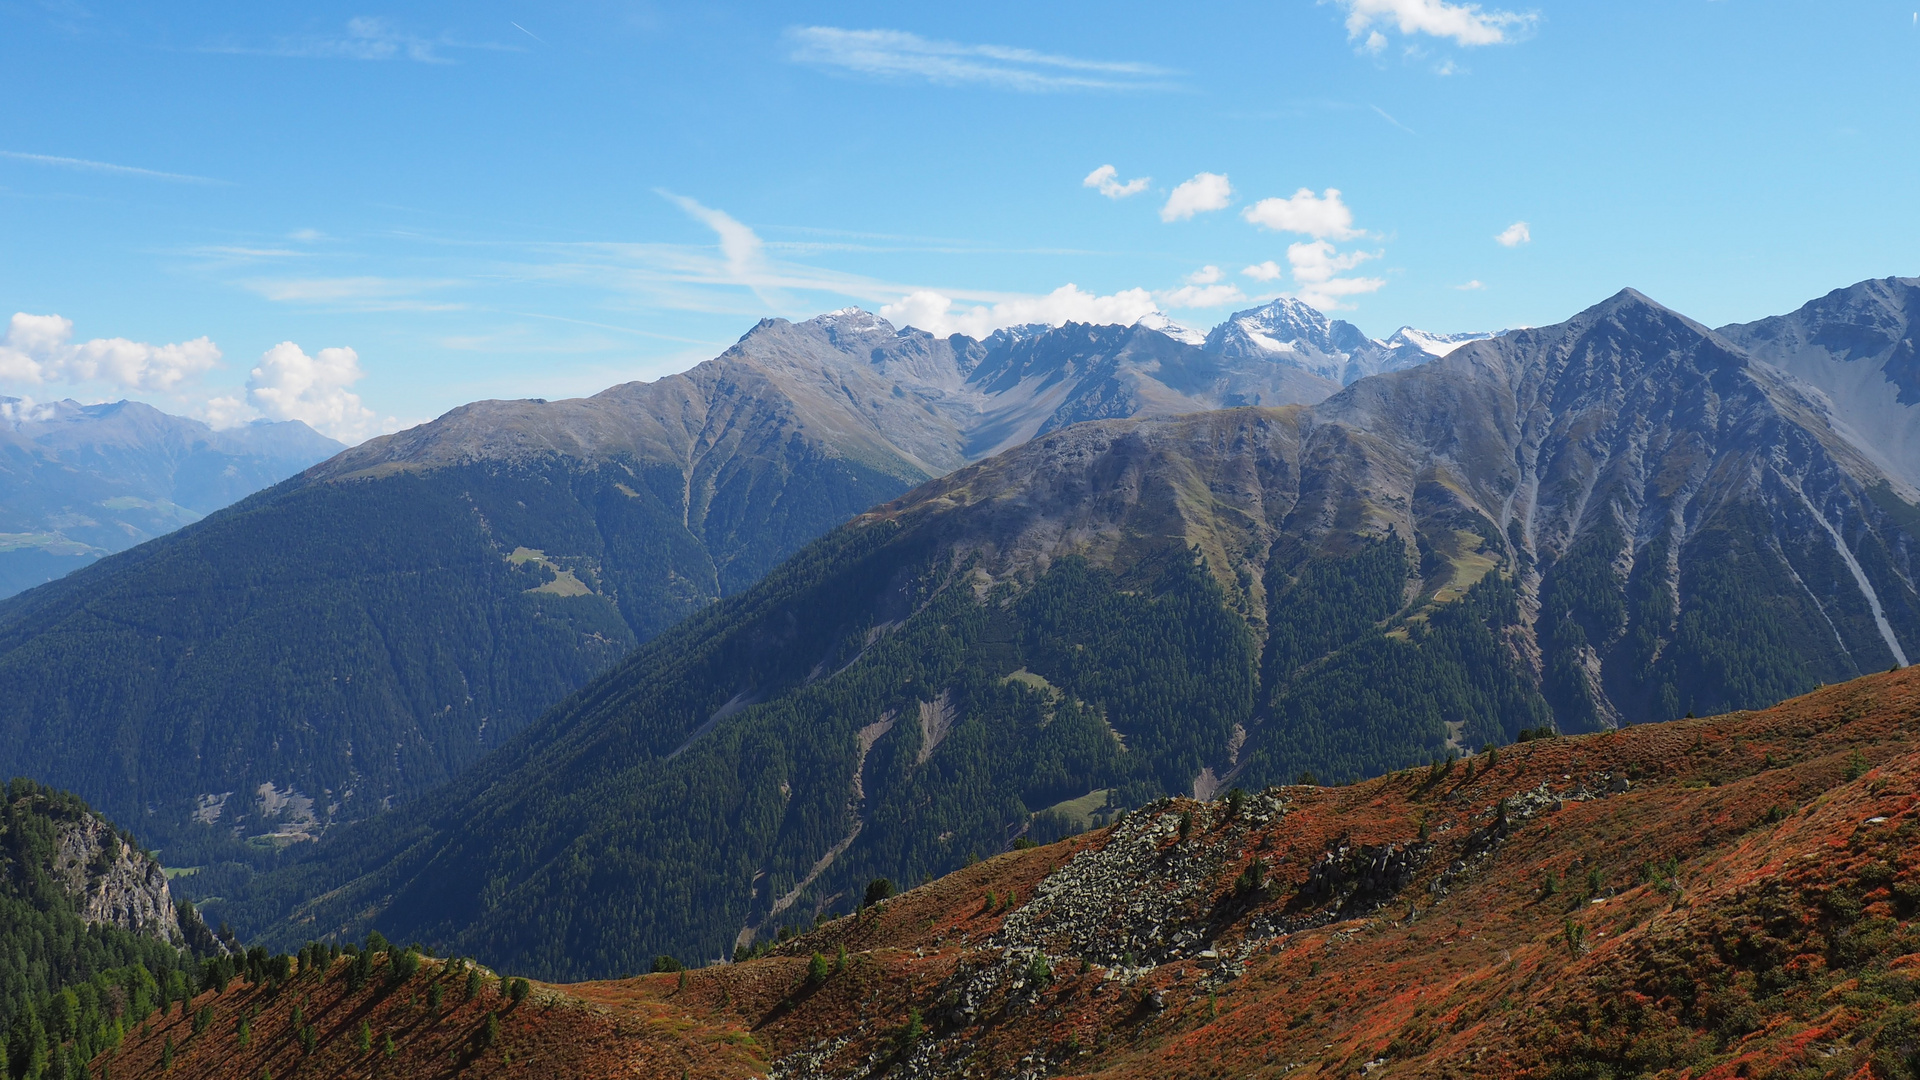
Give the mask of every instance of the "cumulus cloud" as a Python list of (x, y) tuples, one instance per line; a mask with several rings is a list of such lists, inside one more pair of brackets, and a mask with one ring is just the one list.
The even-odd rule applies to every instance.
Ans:
[(1202, 172), (1175, 187), (1160, 212), (1161, 221), (1166, 222), (1189, 219), (1199, 213), (1221, 210), (1229, 205), (1233, 193), (1227, 175)]
[(1345, 302), (1348, 297), (1376, 292), (1386, 284), (1385, 279), (1368, 277), (1358, 278), (1336, 278), (1321, 282), (1306, 284), (1296, 291), (1295, 296), (1301, 301), (1322, 311), (1331, 311), (1347, 309), (1353, 306)]
[(1530, 243), (1531, 237), (1529, 224), (1524, 221), (1518, 221), (1509, 226), (1494, 237), (1495, 241), (1501, 245), (1510, 248)]
[(156, 345), (119, 338), (93, 339), (76, 343), (72, 341), (73, 322), (58, 315), (34, 315), (22, 312), (13, 314), (4, 337), (0, 339), (0, 381), (36, 385), (48, 382), (105, 384), (117, 390), (171, 392), (218, 365), (222, 353), (206, 336), (177, 344)]
[(1244, 211), (1243, 216), (1248, 222), (1276, 231), (1295, 232), (1319, 239), (1345, 240), (1365, 235), (1353, 227), (1353, 214), (1344, 202), (1339, 189), (1328, 188), (1319, 197), (1303, 186), (1292, 197), (1262, 199)]
[(1020, 297), (958, 309), (951, 298), (931, 290), (914, 291), (897, 302), (882, 305), (879, 314), (897, 326), (913, 326), (941, 337), (956, 333), (982, 338), (998, 329), (1025, 324), (1044, 323), (1057, 326), (1070, 322), (1130, 325), (1142, 317), (1157, 310), (1153, 296), (1146, 289), (1130, 289), (1107, 295), (1094, 294), (1070, 283), (1042, 296)]
[(1452, 41), (1462, 46), (1480, 46), (1508, 43), (1532, 28), (1537, 21), (1537, 15), (1501, 10), (1486, 10), (1476, 3), (1451, 3), (1446, 0), (1334, 0), (1348, 12), (1346, 27), (1352, 40), (1363, 40), (1362, 48), (1378, 53), (1386, 46), (1386, 40), (1377, 27), (1389, 27), (1404, 35), (1422, 34)]
[(1273, 260), (1266, 261), (1243, 268), (1240, 274), (1261, 282), (1268, 282), (1278, 279), (1285, 271)]
[(1083, 187), (1097, 188), (1102, 195), (1112, 199), (1124, 198), (1145, 191), (1151, 178), (1140, 177), (1122, 183), (1117, 178), (1119, 172), (1113, 164), (1105, 164), (1090, 173), (1083, 180)]
[(1218, 266), (1206, 265), (1187, 276), (1186, 280), (1189, 284), (1204, 285), (1212, 284), (1220, 281), (1225, 277), (1224, 273)]
[(1342, 254), (1329, 241), (1318, 240), (1291, 244), (1286, 252), (1294, 279), (1303, 284), (1320, 284), (1330, 281), (1338, 274), (1355, 268), (1366, 261), (1380, 257), (1381, 253), (1356, 251)]
[[(348, 442), (358, 442), (383, 427), (378, 418), (350, 388), (364, 376), (356, 350), (348, 347), (325, 348), (310, 356), (295, 342), (285, 341), (267, 350), (249, 374), (244, 397), (220, 397), (209, 401), (202, 414), (213, 426), (224, 427), (262, 417), (276, 421), (299, 420), (326, 435)], [(392, 427), (393, 419), (388, 417), (385, 426)]]
[(1155, 297), (1163, 307), (1171, 309), (1188, 309), (1217, 307), (1245, 300), (1245, 295), (1234, 283), (1220, 284), (1189, 284), (1175, 289), (1158, 292)]
[(1023, 92), (1162, 89), (1170, 87), (1167, 69), (1145, 63), (1091, 60), (992, 44), (973, 45), (928, 39), (909, 32), (883, 29), (859, 30), (819, 26), (789, 28), (786, 35), (793, 47), (790, 60), (890, 79), (923, 81), (941, 85), (978, 85)]

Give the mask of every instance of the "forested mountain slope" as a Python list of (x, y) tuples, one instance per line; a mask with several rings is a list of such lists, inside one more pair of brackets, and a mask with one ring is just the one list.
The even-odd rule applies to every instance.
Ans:
[(866, 508), (989, 451), (1078, 420), (1323, 398), (1336, 387), (1287, 365), (1226, 359), (1141, 327), (1027, 327), (980, 341), (896, 329), (864, 312), (845, 311), (797, 324), (766, 320), (715, 361), (651, 383), (626, 383), (584, 400), (475, 402), (426, 425), (368, 442), (216, 516), (0, 606), (0, 767), (71, 788), (176, 851), (192, 821), (275, 842), (293, 841), (441, 783), (643, 641), (721, 596), (742, 590), (799, 547)]
[(125, 549), (189, 523), (337, 453), (343, 446), (297, 421), (259, 422), (223, 430), (131, 401), (86, 405), (70, 400), (41, 403), (0, 396), (0, 599), (59, 577), (102, 556)]
[(1792, 383), (1698, 325), (1628, 290), (1563, 324), (1466, 345), (1422, 368), (1361, 381), (1320, 405), (1073, 425), (931, 483), (821, 539), (754, 587), (656, 638), (418, 810), (339, 833), (297, 866), (251, 881), (232, 868), (199, 879), (238, 926), (282, 940), (376, 927), (552, 977), (633, 972), (660, 951), (715, 958), (848, 903), (868, 878), (916, 881), (1003, 849), (1021, 833), (1041, 838), (1161, 796), (1318, 778), (1351, 780), (1558, 725), (1569, 732), (1770, 702), (1900, 661), (1920, 640), (1910, 505)]
[(173, 1014), (93, 1063), (96, 1076), (153, 1072), (173, 1045), (172, 1075), (188, 1080), (394, 1075), (816, 1080), (1058, 1075), (1189, 1080), (1217, 1077), (1651, 1077), (1910, 1077), (1920, 1018), (1920, 673), (1911, 669), (1840, 684), (1762, 712), (1648, 725), (1584, 737), (1540, 739), (1344, 787), (1285, 785), (1206, 801), (1159, 799), (1104, 830), (992, 858), (816, 927), (745, 963), (514, 993), (514, 981), (430, 958), (408, 976), (388, 952), (356, 983), (354, 963), (304, 964), (293, 979), (240, 982), (192, 1002), (205, 1027)]
[(162, 987), (183, 987), (198, 954), (225, 957), (228, 948), (214, 938), (189, 905), (176, 906), (161, 866), (128, 837), (72, 795), (18, 779), (0, 789), (0, 1033), (0, 1062), (12, 1078), (74, 1077), (76, 1063), (92, 1058), (98, 1048), (117, 1044), (161, 999)]

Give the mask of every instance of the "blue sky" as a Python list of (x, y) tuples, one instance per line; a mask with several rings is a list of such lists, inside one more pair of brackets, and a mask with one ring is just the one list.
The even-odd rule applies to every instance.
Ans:
[(1297, 293), (1382, 337), (1404, 323), (1442, 332), (1553, 322), (1630, 284), (1710, 325), (1780, 312), (1856, 279), (1920, 273), (1920, 22), (1915, 0), (1826, 4), (1710, 0), (1460, 5), (1447, 0), (1270, 0), (1266, 3), (676, 4), (116, 4), (84, 0), (0, 1), (0, 316), (18, 312), (0, 346), (0, 394), (96, 400), (130, 396), (221, 421), (294, 415), (348, 439), (430, 417), (474, 397), (569, 396), (683, 369), (720, 351), (765, 314), (799, 318), (853, 303), (940, 331), (1040, 318), (1129, 317), (1145, 304), (1203, 328), (1276, 293)]

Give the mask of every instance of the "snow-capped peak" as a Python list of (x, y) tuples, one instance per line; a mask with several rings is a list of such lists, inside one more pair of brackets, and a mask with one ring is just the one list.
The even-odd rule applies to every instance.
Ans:
[(842, 330), (855, 332), (876, 331), (893, 332), (894, 328), (885, 320), (858, 307), (851, 306), (817, 316), (810, 321), (829, 330)]
[(1142, 316), (1134, 322), (1134, 326), (1154, 330), (1183, 343), (1195, 346), (1204, 344), (1206, 337), (1205, 333), (1178, 323), (1156, 310)]
[(1404, 326), (1379, 344), (1390, 350), (1409, 347), (1437, 358), (1443, 357), (1468, 342), (1487, 339), (1496, 336), (1493, 332), (1435, 333)]

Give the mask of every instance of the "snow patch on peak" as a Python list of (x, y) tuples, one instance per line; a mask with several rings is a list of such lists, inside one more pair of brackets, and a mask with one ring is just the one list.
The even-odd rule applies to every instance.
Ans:
[(1390, 350), (1409, 348), (1437, 357), (1443, 357), (1470, 341), (1483, 340), (1496, 336), (1495, 332), (1436, 333), (1419, 330), (1411, 327), (1403, 327), (1379, 344)]
[(867, 331), (895, 332), (892, 324), (877, 316), (858, 307), (851, 306), (815, 316), (810, 322), (830, 330)]
[(1235, 313), (1230, 317), (1231, 321), (1249, 329), (1257, 328), (1286, 340), (1312, 339), (1316, 335), (1324, 337), (1328, 333), (1329, 321), (1322, 312), (1292, 297), (1280, 297), (1261, 307)]
[(1183, 343), (1195, 346), (1203, 345), (1206, 339), (1205, 333), (1176, 322), (1163, 313), (1156, 310), (1143, 315), (1132, 324), (1135, 326), (1153, 330)]
[(1045, 322), (1033, 322), (1013, 325), (997, 329), (985, 340), (992, 341), (998, 340), (1012, 345), (1040, 336), (1058, 328), (1054, 324)]

